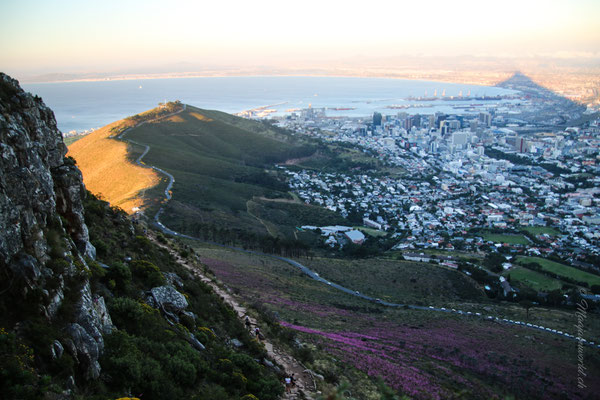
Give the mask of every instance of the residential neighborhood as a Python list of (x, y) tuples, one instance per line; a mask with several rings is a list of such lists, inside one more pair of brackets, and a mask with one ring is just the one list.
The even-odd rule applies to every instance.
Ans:
[[(547, 109), (543, 107), (535, 114), (536, 100), (530, 98), (527, 103), (519, 103), (512, 106), (466, 114), (409, 115), (403, 112), (391, 115), (374, 115), (368, 118), (328, 118), (326, 109), (306, 109), (277, 120), (278, 125), (299, 133), (318, 137), (327, 142), (349, 144), (378, 159), (386, 166), (403, 172), (396, 174), (383, 174), (376, 171), (320, 171), (281, 166), (287, 175), (290, 187), (306, 203), (320, 205), (340, 214), (359, 225), (386, 232), (397, 240), (395, 249), (410, 251), (421, 249), (457, 249), (474, 252), (496, 248), (506, 253), (539, 256), (553, 255), (585, 267), (600, 268), (589, 261), (589, 255), (600, 255), (600, 168), (599, 164), (600, 120), (597, 116), (577, 127), (557, 127), (558, 120), (551, 119), (541, 124), (538, 115)], [(493, 240), (493, 232), (514, 235), (514, 240)], [(536, 116), (528, 121), (509, 117), (519, 110), (519, 117)]]

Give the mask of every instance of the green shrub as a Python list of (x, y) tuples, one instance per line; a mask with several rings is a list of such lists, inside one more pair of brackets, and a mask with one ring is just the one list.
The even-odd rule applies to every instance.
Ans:
[(107, 244), (103, 241), (99, 239), (91, 241), (91, 243), (96, 249), (97, 258), (98, 257), (103, 258), (107, 256), (109, 253), (109, 248)]
[(116, 262), (111, 265), (106, 275), (106, 279), (114, 281), (115, 286), (114, 287), (115, 290), (121, 293), (126, 293), (128, 290), (131, 282), (132, 276), (130, 268), (122, 263)]
[(7, 332), (4, 328), (0, 328), (0, 360), (1, 364), (0, 373), (0, 393), (8, 398), (36, 399), (39, 394), (36, 387), (37, 386), (38, 378), (33, 368), (34, 364), (33, 350), (25, 344), (13, 334)]
[(165, 285), (165, 279), (159, 268), (151, 262), (141, 260), (137, 260), (130, 263), (130, 268), (133, 275), (135, 277), (142, 283), (144, 288), (150, 288)]

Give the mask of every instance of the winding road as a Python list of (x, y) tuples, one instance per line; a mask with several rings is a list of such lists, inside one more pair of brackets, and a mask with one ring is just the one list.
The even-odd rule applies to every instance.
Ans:
[[(423, 306), (388, 302), (363, 294), (358, 291), (350, 289), (330, 281), (319, 276), (319, 274), (302, 264), (294, 260), (284, 257), (222, 244), (215, 242), (205, 240), (192, 236), (174, 231), (166, 226), (159, 220), (164, 208), (163, 204), (153, 218), (155, 224), (162, 232), (176, 237), (180, 237), (245, 253), (268, 257), (282, 261), (291, 265), (297, 268), (302, 272), (313, 279), (345, 293), (377, 304), (382, 306), (398, 308), (404, 308), (427, 311), (441, 312), (477, 318), (524, 327), (558, 335), (562, 337), (576, 341), (595, 347), (600, 348), (600, 344), (579, 337), (562, 331), (529, 323), (487, 315), (478, 312), (464, 311), (451, 308), (428, 306)], [(117, 136), (117, 138), (145, 148), (144, 152), (134, 161), (139, 165), (145, 168), (151, 168), (167, 176), (168, 180), (168, 184), (165, 190), (165, 197), (167, 201), (172, 200), (171, 190), (175, 179), (171, 174), (158, 167), (144, 164), (141, 160), (151, 148), (147, 145), (142, 144), (129, 139), (123, 139), (123, 136), (130, 130), (151, 121), (145, 121), (133, 127), (127, 129)], [(178, 111), (162, 117), (163, 118), (172, 116), (182, 112), (187, 108), (184, 103), (182, 109)]]

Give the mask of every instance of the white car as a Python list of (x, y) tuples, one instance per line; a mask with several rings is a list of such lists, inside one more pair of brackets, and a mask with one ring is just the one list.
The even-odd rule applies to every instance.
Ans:
[(478, 316), (481, 316), (481, 313), (478, 312), (474, 313)]

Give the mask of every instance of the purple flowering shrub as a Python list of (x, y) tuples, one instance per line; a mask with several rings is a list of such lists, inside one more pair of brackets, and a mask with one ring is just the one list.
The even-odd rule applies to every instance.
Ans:
[[(520, 398), (555, 398), (586, 399), (591, 394), (600, 392), (600, 380), (586, 379), (587, 390), (577, 390), (577, 347), (574, 342), (544, 332), (472, 318), (427, 311), (384, 309), (336, 291), (310, 279), (285, 266), (270, 264), (256, 265), (256, 260), (237, 262), (231, 259), (227, 262), (211, 258), (201, 260), (214, 271), (217, 277), (235, 289), (249, 302), (259, 302), (280, 316), (282, 325), (294, 330), (306, 341), (310, 341), (345, 364), (353, 366), (373, 378), (382, 378), (387, 385), (415, 399), (436, 399), (461, 398), (502, 399), (511, 395)], [(597, 350), (586, 347), (586, 364), (589, 377), (597, 376), (600, 366)]]

